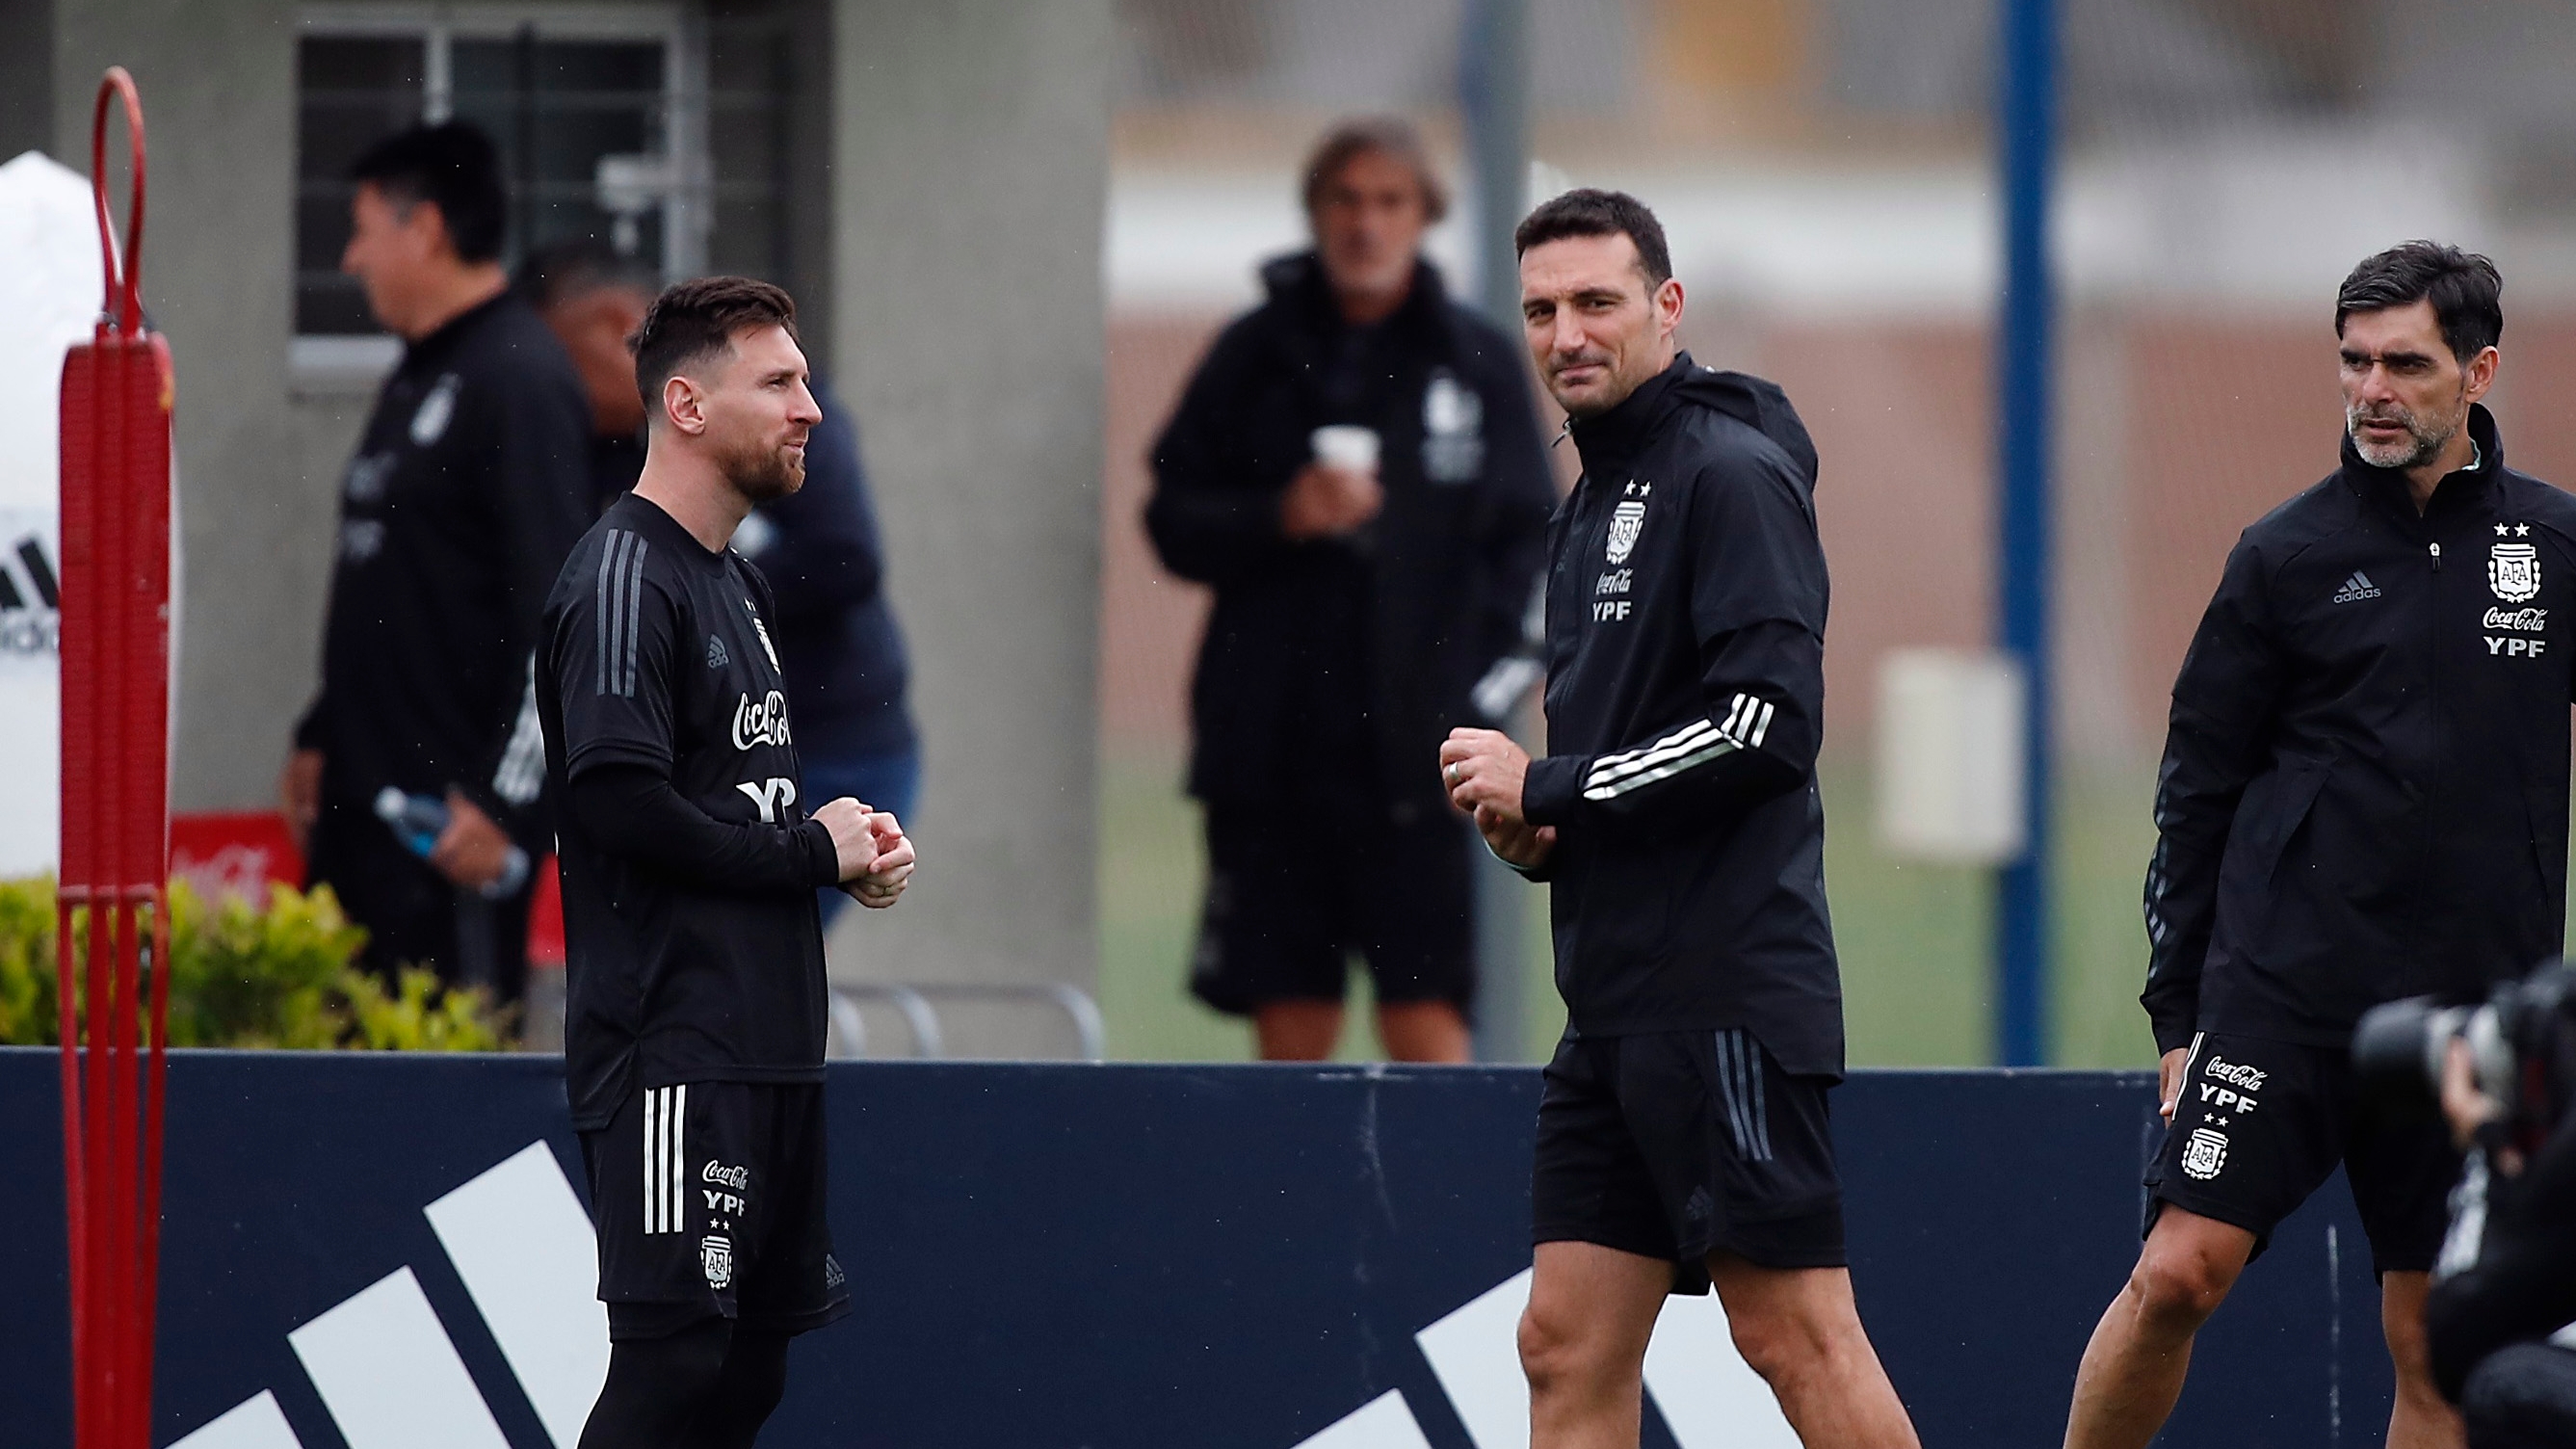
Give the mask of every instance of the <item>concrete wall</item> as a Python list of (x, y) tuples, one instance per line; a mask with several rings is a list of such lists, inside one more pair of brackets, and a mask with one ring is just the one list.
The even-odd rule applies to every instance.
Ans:
[(288, 728), (312, 688), (336, 482), (363, 400), (289, 402), (295, 5), (288, 0), (81, 0), (53, 12), (54, 156), (86, 170), (92, 95), (103, 67), (123, 63), (136, 77), (145, 107), (152, 170), (142, 278), (147, 309), (170, 338), (178, 366), (176, 420), (184, 579), (174, 806), (183, 811), (268, 804)]
[(843, 972), (879, 979), (1092, 980), (1095, 954), (1094, 790), (1103, 326), (1100, 265), (1113, 28), (1108, 0), (838, 1), (834, 15), (835, 358), (863, 424), (888, 547), (892, 596), (911, 641), (928, 772), (918, 831), (925, 865), (910, 897), (883, 917), (857, 913), (835, 940)]

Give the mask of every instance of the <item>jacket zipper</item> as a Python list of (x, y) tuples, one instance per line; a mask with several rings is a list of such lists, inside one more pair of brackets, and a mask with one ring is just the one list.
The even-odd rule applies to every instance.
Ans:
[(2439, 542), (2431, 542), (2429, 546), (2432, 572), (2437, 573), (2441, 570), (2442, 551)]

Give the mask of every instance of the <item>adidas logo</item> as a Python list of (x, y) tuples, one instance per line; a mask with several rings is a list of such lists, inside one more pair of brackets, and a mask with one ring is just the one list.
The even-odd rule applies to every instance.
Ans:
[[(1798, 1442), (1771, 1392), (1735, 1349), (1721, 1302), (1713, 1294), (1668, 1298), (1655, 1324), (1642, 1367), (1645, 1391), (1682, 1449), (1794, 1449)], [(1528, 1299), (1533, 1272), (1524, 1270), (1417, 1332), (1414, 1339), (1474, 1449), (1525, 1449), (1529, 1442), (1529, 1401), (1516, 1346), (1517, 1326)], [(1404, 1389), (1388, 1389), (1352, 1413), (1298, 1443), (1295, 1449), (1431, 1449)]]
[[(428, 1205), (423, 1211), (552, 1445), (575, 1446), (605, 1378), (610, 1354), (605, 1309), (596, 1299), (596, 1240), (592, 1223), (548, 1146), (540, 1140)], [(343, 1440), (351, 1446), (436, 1445), (470, 1449), (511, 1449), (501, 1428), (412, 1268), (406, 1265), (288, 1333), (290, 1346)], [(263, 1390), (172, 1444), (171, 1449), (303, 1449), (274, 1392)]]
[(2331, 603), (2339, 604), (2380, 597), (2382, 591), (2370, 582), (2364, 573), (2357, 570), (2346, 580), (2332, 597)]
[(721, 669), (729, 663), (729, 655), (720, 638), (712, 635), (708, 639), (705, 658), (707, 667), (711, 669)]

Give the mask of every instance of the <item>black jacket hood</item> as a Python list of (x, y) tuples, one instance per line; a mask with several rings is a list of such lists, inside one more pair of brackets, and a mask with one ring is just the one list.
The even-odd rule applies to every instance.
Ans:
[(1806, 494), (1812, 499), (1819, 475), (1819, 458), (1810, 434), (1782, 388), (1769, 380), (1741, 372), (1717, 370), (1700, 365), (1684, 350), (1667, 369), (1638, 387), (1630, 396), (1597, 417), (1573, 423), (1571, 431), (1579, 447), (1627, 454), (1636, 451), (1678, 407), (1700, 407), (1730, 416), (1765, 435), (1787, 455)]

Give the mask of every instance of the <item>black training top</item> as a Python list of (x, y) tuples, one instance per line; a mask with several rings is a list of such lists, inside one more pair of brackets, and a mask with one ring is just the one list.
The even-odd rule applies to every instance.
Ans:
[(2151, 957), (2144, 1000), (2160, 1052), (2183, 1048), (2198, 1029), (2341, 1047), (2369, 1005), (2424, 992), (2467, 1001), (2562, 949), (2568, 855), (2571, 684), (2576, 686), (2576, 497), (2507, 467), (2494, 420), (2482, 405), (2471, 410), (2474, 465), (2443, 478), (2420, 514), (2401, 473), (2368, 465), (2346, 439), (2342, 467), (2244, 530), (2177, 676), (2156, 805), (2159, 840), (2144, 892)]
[(534, 851), (544, 848), (545, 824), (533, 811), (543, 777), (534, 714), (528, 710), (529, 665), (542, 602), (588, 518), (589, 409), (571, 361), (545, 324), (515, 294), (503, 293), (410, 345), (383, 389), (344, 481), (337, 552), (324, 633), (320, 692), (297, 728), (297, 744), (325, 753), (325, 805), (365, 813), (385, 786), (434, 797), (459, 788)]
[[(710, 552), (654, 504), (630, 494), (616, 501), (576, 547), (546, 604), (537, 673), (549, 777), (574, 802), (559, 837), (569, 996), (565, 1036), (569, 1094), (576, 1128), (603, 1128), (630, 1092), (695, 1081), (820, 1081), (826, 1022), (824, 960), (814, 890), (836, 879), (830, 835), (806, 817), (781, 674), (764, 620), (774, 609), (761, 574), (732, 551)], [(696, 855), (674, 854), (667, 842), (598, 828), (603, 814), (581, 808), (585, 776), (609, 774), (665, 782), (716, 843)]]
[(1839, 978), (1823, 888), (1823, 817), (1813, 772), (1821, 735), (1828, 580), (1814, 515), (1816, 452), (1785, 396), (1769, 381), (1698, 367), (1686, 354), (1607, 413), (1572, 426), (1584, 475), (1549, 527), (1546, 703), (1550, 754), (1531, 763), (1522, 798), (1527, 819), (1560, 831), (1543, 876), (1551, 881), (1558, 982), (1576, 1036), (1743, 1026), (1792, 1074), (1839, 1075), (1844, 1064)]
[[(1516, 342), (1448, 297), (1436, 268), (1419, 262), (1405, 302), (1380, 324), (1356, 328), (1344, 322), (1320, 262), (1311, 252), (1275, 260), (1262, 270), (1268, 301), (1228, 326), (1200, 365), (1150, 456), (1156, 484), (1144, 520), (1165, 567), (1215, 590), (1192, 684), (1191, 793), (1210, 804), (1372, 812), (1400, 819), (1445, 810), (1435, 754), (1451, 727), (1503, 723), (1536, 680), (1524, 639), (1553, 489), (1528, 390), (1527, 365)], [(1312, 431), (1329, 424), (1366, 425), (1381, 437), (1382, 511), (1350, 537), (1291, 541), (1280, 532), (1281, 498), (1312, 456)]]

